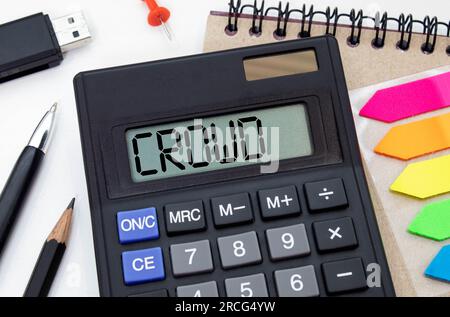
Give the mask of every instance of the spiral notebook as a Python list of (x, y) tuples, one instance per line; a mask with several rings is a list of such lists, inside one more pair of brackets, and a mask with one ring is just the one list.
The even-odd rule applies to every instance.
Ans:
[[(231, 0), (229, 4), (229, 12), (212, 11), (208, 18), (204, 47), (205, 52), (228, 49), (327, 34), (334, 35), (338, 40), (347, 80), (348, 88), (353, 91), (354, 108), (359, 109), (377, 89), (409, 81), (430, 73), (426, 71), (440, 67), (448, 68), (450, 64), (450, 23), (439, 21), (435, 18), (426, 17), (420, 20), (410, 15), (390, 16), (386, 13), (369, 16), (360, 11), (342, 12), (337, 9), (328, 8), (322, 11), (293, 2), (275, 7), (265, 7), (263, 0)], [(374, 177), (373, 173), (383, 174), (383, 166), (373, 168), (370, 151), (364, 148), (371, 139), (367, 138), (367, 129), (363, 129), (365, 125), (354, 112), (362, 147), (364, 159), (371, 164), (366, 170), (372, 197), (390, 266), (397, 294), (401, 296), (450, 296), (450, 286), (426, 278), (422, 274), (437, 248), (433, 242), (409, 235), (406, 231), (407, 222), (406, 218), (414, 216), (418, 210), (412, 209), (400, 217), (403, 221), (396, 221), (396, 215), (388, 208), (402, 198), (392, 198), (384, 183), (378, 186), (379, 178)], [(376, 124), (370, 127), (376, 130), (378, 136), (386, 132)]]
[(274, 7), (265, 7), (264, 1), (231, 1), (229, 5), (229, 12), (212, 11), (208, 18), (204, 47), (205, 52), (269, 43), (282, 40), (290, 40), (303, 37), (331, 34), (338, 39), (348, 86), (350, 90), (406, 76), (442, 66), (450, 65), (450, 23), (439, 21), (435, 18), (426, 17), (420, 21), (410, 15), (402, 15), (398, 17), (392, 17), (387, 14), (378, 14), (372, 17), (365, 15), (363, 11), (339, 12), (338, 8), (321, 11), (292, 2)]

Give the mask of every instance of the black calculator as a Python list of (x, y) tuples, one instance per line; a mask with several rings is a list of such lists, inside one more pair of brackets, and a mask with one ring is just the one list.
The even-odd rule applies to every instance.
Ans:
[(84, 161), (90, 201), (100, 295), (107, 296), (172, 297), (278, 297), (351, 296), (394, 296), (394, 291), (364, 173), (337, 43), (333, 37), (326, 36), (165, 60), (80, 73), (74, 80)]

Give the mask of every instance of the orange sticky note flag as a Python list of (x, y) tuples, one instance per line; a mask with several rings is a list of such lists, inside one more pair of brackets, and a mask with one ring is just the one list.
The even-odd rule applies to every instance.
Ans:
[(374, 149), (376, 153), (404, 160), (408, 160), (432, 153), (450, 148), (450, 113), (431, 118), (397, 126), (391, 129)]

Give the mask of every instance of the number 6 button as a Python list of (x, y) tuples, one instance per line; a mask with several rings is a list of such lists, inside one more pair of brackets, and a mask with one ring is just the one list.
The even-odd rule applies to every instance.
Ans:
[(314, 267), (311, 265), (302, 267), (290, 269), (275, 271), (275, 281), (277, 290), (280, 297), (311, 297), (319, 295), (319, 291), (316, 278)]
[(209, 272), (213, 270), (212, 256), (211, 255), (210, 244), (208, 240), (204, 240), (195, 242), (180, 244), (175, 244), (170, 246), (170, 251), (173, 273), (176, 277), (200, 273)]
[(252, 231), (246, 233), (223, 237), (217, 239), (222, 265), (224, 269), (226, 269), (258, 263), (262, 260), (257, 237), (256, 232)]

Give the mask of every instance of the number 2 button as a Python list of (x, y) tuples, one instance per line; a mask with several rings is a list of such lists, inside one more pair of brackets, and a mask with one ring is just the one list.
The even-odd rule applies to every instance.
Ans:
[(170, 251), (173, 273), (176, 277), (207, 272), (209, 272), (213, 270), (212, 256), (211, 255), (210, 244), (208, 240), (199, 241), (188, 243), (171, 245)]

